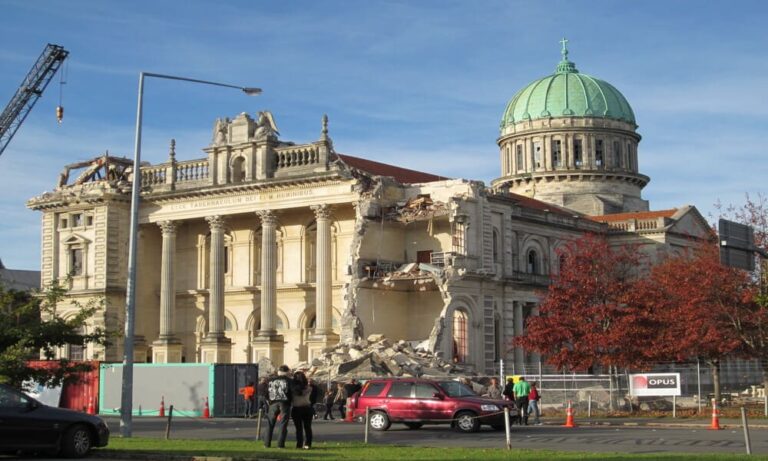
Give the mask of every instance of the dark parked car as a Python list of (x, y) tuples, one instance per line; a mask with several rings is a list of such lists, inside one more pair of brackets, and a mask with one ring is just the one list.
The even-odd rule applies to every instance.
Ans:
[(54, 452), (67, 457), (81, 457), (86, 455), (92, 447), (106, 446), (109, 438), (109, 429), (103, 420), (97, 416), (65, 409), (47, 406), (9, 386), (0, 384), (0, 452)]
[(409, 429), (418, 429), (425, 423), (437, 423), (450, 424), (460, 432), (476, 432), (482, 423), (499, 430), (504, 428), (504, 407), (509, 408), (511, 418), (518, 416), (512, 401), (496, 400), (481, 397), (464, 384), (451, 380), (432, 380), (409, 378), (383, 378), (368, 381), (360, 392), (349, 399), (351, 417), (357, 419), (365, 417), (366, 408), (370, 408), (369, 424), (372, 429), (383, 431), (388, 429), (392, 423), (404, 423)]

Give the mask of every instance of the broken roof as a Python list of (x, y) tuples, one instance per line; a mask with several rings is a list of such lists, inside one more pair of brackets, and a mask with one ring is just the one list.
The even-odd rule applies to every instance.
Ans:
[(678, 209), (669, 209), (665, 210), (633, 212), (629, 212), (596, 216), (588, 216), (589, 219), (600, 222), (610, 222), (623, 221), (633, 219), (653, 219), (661, 217), (666, 218), (672, 218), (678, 211)]
[(343, 163), (352, 168), (357, 169), (375, 176), (383, 176), (392, 177), (399, 182), (403, 184), (407, 184), (431, 182), (452, 179), (442, 176), (418, 171), (387, 164), (352, 156), (341, 154), (335, 154)]

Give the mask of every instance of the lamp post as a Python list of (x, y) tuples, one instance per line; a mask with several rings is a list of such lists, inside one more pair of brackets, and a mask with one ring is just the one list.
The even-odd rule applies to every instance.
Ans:
[(136, 266), (138, 223), (141, 175), (140, 168), (144, 81), (145, 77), (150, 77), (182, 81), (238, 89), (249, 95), (257, 95), (261, 93), (262, 89), (251, 87), (245, 87), (203, 80), (145, 72), (141, 72), (139, 76), (138, 102), (137, 111), (131, 201), (131, 212), (129, 236), (128, 275), (126, 289), (125, 321), (124, 330), (124, 349), (121, 402), (120, 411), (121, 415), (120, 428), (122, 437), (131, 437), (132, 433), (134, 340), (135, 316)]

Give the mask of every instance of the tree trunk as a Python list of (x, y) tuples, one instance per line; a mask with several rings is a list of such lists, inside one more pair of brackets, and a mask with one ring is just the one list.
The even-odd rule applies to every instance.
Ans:
[(710, 366), (713, 380), (713, 392), (715, 400), (719, 405), (721, 401), (720, 384), (720, 376), (719, 372), (720, 364), (719, 360), (708, 361)]

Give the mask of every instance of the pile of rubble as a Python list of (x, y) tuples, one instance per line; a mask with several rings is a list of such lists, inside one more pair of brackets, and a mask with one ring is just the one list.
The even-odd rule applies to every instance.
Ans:
[(315, 359), (310, 363), (298, 363), (292, 368), (296, 370), (305, 370), (308, 376), (321, 380), (343, 381), (351, 378), (364, 379), (385, 376), (439, 378), (459, 375), (466, 376), (475, 374), (473, 370), (444, 360), (427, 350), (427, 341), (414, 343), (402, 340), (393, 343), (380, 334), (374, 334), (365, 339), (361, 339), (355, 342), (342, 343), (325, 350), (322, 358)]
[(438, 201), (433, 201), (427, 193), (410, 199), (404, 202), (399, 202), (396, 207), (385, 212), (385, 216), (389, 219), (406, 223), (420, 220), (431, 219), (438, 216), (446, 215), (450, 213), (450, 209), (445, 203)]

